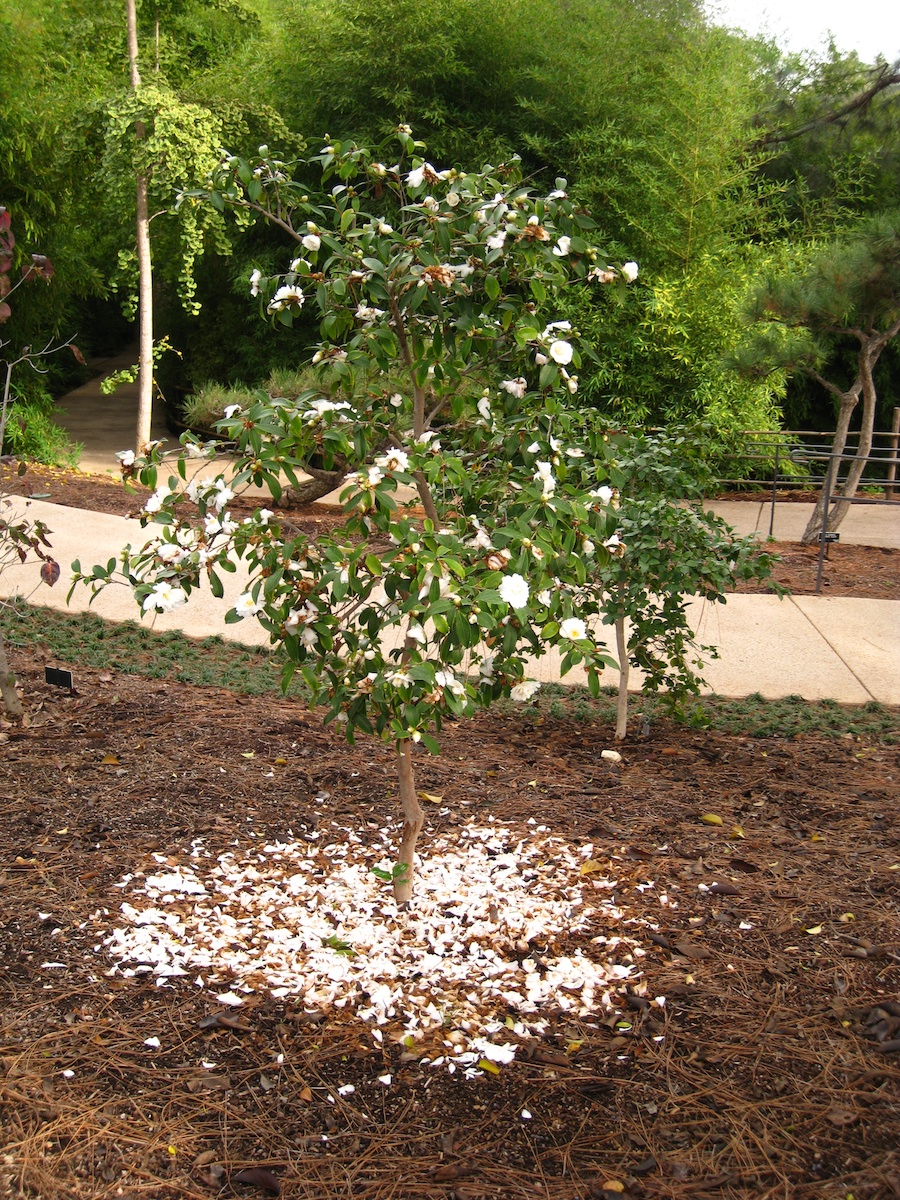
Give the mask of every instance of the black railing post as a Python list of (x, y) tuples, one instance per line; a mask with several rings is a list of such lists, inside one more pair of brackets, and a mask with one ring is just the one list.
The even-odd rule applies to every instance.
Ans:
[(821, 582), (823, 570), (823, 563), (826, 544), (825, 538), (829, 515), (833, 470), (835, 455), (829, 455), (825, 478), (824, 491), (824, 501), (822, 519), (822, 526), (819, 536), (819, 551), (815, 593), (821, 594)]

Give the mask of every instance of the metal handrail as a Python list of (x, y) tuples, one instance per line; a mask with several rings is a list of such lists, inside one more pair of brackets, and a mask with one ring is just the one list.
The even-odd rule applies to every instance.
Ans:
[[(770, 463), (772, 468), (769, 537), (773, 536), (776, 499), (779, 487), (828, 486), (829, 494), (840, 481), (840, 462), (845, 459), (858, 459), (857, 449), (860, 435), (856, 430), (847, 435), (850, 443), (840, 455), (833, 455), (831, 451), (833, 432), (808, 430), (765, 431), (751, 430), (744, 433), (745, 439), (753, 439), (741, 453), (726, 454), (725, 458)], [(900, 503), (894, 496), (900, 459), (897, 455), (900, 429), (900, 409), (895, 409), (894, 430), (873, 432), (873, 440), (887, 439), (888, 445), (874, 446), (865, 458), (866, 467), (884, 468), (884, 475), (866, 476), (863, 487), (884, 487), (884, 499), (867, 496), (850, 498), (849, 503), (892, 504)], [(807, 474), (804, 478), (784, 476), (780, 468), (786, 458), (795, 463), (827, 462), (828, 466), (823, 476)], [(720, 476), (719, 484), (747, 483), (745, 479), (730, 479)], [(800, 444), (791, 446), (789, 442), (802, 440)]]
[[(855, 458), (858, 462), (859, 455), (829, 452), (824, 453), (802, 447), (795, 447), (790, 454), (792, 460), (798, 462), (805, 460), (827, 462), (824, 487), (822, 514), (822, 529), (819, 535), (819, 548), (815, 593), (820, 595), (825, 549), (830, 540), (827, 529), (832, 489), (836, 481), (835, 476), (843, 459)], [(846, 503), (865, 502), (880, 504), (894, 504), (899, 502), (892, 499), (877, 500), (855, 496), (839, 498)], [(865, 456), (865, 463), (874, 460), (896, 467), (900, 462), (895, 450), (894, 457), (887, 459), (871, 455)], [(772, 517), (774, 521), (774, 497)], [(833, 533), (832, 537), (836, 540), (838, 535)]]

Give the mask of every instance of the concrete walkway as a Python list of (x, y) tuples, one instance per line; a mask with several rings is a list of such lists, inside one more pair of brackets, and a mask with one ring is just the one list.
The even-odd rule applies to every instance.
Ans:
[[(724, 606), (693, 600), (688, 613), (699, 642), (717, 647), (720, 658), (706, 662), (707, 692), (737, 698), (757, 692), (770, 699), (798, 694), (809, 700), (830, 699), (851, 704), (873, 700), (900, 705), (900, 602), (882, 600), (803, 596), (780, 600), (775, 596), (733, 595)], [(0, 578), (0, 595), (26, 595), (32, 602), (65, 609), (69, 563), (78, 558), (84, 567), (116, 557), (124, 545), (140, 546), (147, 538), (138, 521), (30, 501), (28, 513), (45, 521), (52, 532), (53, 553), (63, 568), (61, 580), (52, 591), (41, 583), (35, 566), (8, 568)], [(132, 444), (136, 409), (136, 389), (125, 388), (112, 397), (101, 397), (97, 379), (61, 400), (60, 422), (85, 448), (81, 466), (85, 470), (118, 474), (115, 452)], [(226, 596), (218, 602), (207, 592), (195, 595), (187, 607), (155, 617), (156, 629), (177, 628), (195, 637), (216, 634), (249, 644), (264, 644), (267, 639), (253, 618), (226, 627), (223, 616), (243, 589), (244, 575), (226, 577)], [(892, 506), (854, 505), (841, 528), (842, 542), (900, 548), (900, 511)], [(768, 507), (742, 501), (710, 505), (740, 532), (768, 534)], [(92, 604), (92, 611), (111, 620), (137, 619), (140, 614), (128, 589), (113, 586)], [(808, 517), (810, 505), (787, 503), (776, 506), (775, 538), (797, 540)], [(558, 680), (557, 660), (550, 655), (534, 662), (529, 676), (545, 681)], [(81, 588), (72, 599), (72, 610), (86, 610), (90, 596)], [(573, 670), (565, 681), (583, 683), (583, 675)], [(154, 436), (167, 436), (161, 426)]]

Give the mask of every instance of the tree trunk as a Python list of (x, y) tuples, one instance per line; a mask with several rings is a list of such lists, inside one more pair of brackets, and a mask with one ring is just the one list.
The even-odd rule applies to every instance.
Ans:
[(5, 643), (2, 634), (0, 634), (0, 697), (7, 712), (12, 719), (20, 719), (23, 714), (23, 706), (16, 690), (16, 682), (14, 673), (9, 666)]
[[(150, 248), (148, 181), (147, 173), (138, 171), (136, 178), (136, 241), (139, 272), (139, 348), (138, 411), (135, 450), (138, 455), (143, 454), (151, 438), (153, 388), (153, 323), (152, 264)], [(136, 0), (126, 0), (126, 7), (130, 80), (132, 89), (137, 92), (141, 83), (138, 65), (138, 49), (136, 11)], [(135, 137), (139, 142), (146, 135), (143, 122), (137, 121), (135, 127)]]
[(625, 739), (627, 732), (628, 687), (630, 667), (625, 629), (625, 619), (624, 614), (615, 620), (617, 651), (619, 662), (619, 684), (617, 702), (617, 716), (615, 737), (618, 742)]
[(823, 488), (800, 542), (805, 545), (817, 543), (823, 530), (836, 531), (850, 508), (850, 502), (856, 493), (872, 447), (877, 401), (873, 371), (886, 341), (881, 337), (863, 339), (858, 356), (858, 374), (852, 389), (840, 395), (840, 405), (837, 424), (831, 448), (832, 480), (837, 478), (840, 462), (836, 456), (844, 453), (851, 417), (862, 393), (863, 405), (859, 441), (856, 454), (847, 458), (851, 464), (844, 484), (832, 491), (832, 505), (825, 514), (825, 492)]
[[(148, 183), (146, 175), (138, 174), (136, 184), (137, 223), (136, 228), (139, 271), (139, 348), (138, 411), (135, 449), (138, 455), (143, 454), (151, 438), (153, 391), (153, 310), (152, 269), (149, 228)], [(136, 136), (141, 137), (144, 131), (140, 128)]]
[(399, 792), (404, 821), (404, 825), (399, 848), (398, 864), (406, 869), (394, 879), (394, 895), (398, 904), (406, 904), (411, 900), (414, 868), (414, 859), (417, 840), (424, 823), (424, 813), (417, 798), (411, 754), (411, 739), (404, 739), (397, 742)]
[(297, 486), (290, 485), (284, 489), (284, 498), (296, 504), (305, 504), (310, 503), (323, 497), (339, 487), (345, 477), (346, 472), (342, 470), (336, 471), (327, 471), (304, 464), (303, 470), (310, 478), (299, 482)]

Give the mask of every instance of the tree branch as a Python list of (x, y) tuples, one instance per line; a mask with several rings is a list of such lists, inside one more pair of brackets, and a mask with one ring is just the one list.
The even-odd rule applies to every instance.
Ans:
[(804, 369), (808, 375), (836, 397), (842, 401), (852, 396), (857, 400), (862, 389), (862, 381), (858, 376), (851, 388), (846, 390), (840, 388), (823, 377), (814, 368), (808, 367)]
[(879, 69), (879, 73), (874, 83), (837, 109), (824, 113), (803, 125), (791, 130), (771, 131), (750, 145), (750, 150), (759, 150), (769, 146), (784, 144), (815, 130), (837, 122), (850, 115), (867, 107), (879, 93), (900, 82), (900, 72), (886, 65)]
[(253, 202), (248, 199), (242, 199), (241, 204), (246, 208), (253, 210), (281, 228), (292, 237), (295, 241), (300, 242), (302, 237), (290, 224), (277, 216), (272, 211), (257, 203)]

